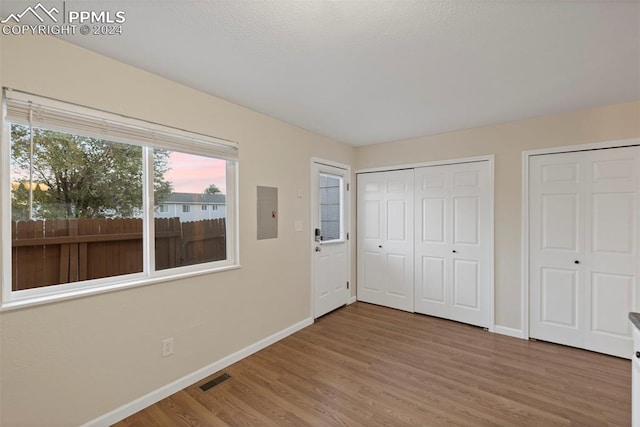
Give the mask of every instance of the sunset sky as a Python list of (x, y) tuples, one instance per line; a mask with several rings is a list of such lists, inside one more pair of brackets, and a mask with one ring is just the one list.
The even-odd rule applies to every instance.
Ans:
[[(226, 161), (194, 155), (176, 152), (171, 152), (169, 159), (169, 165), (170, 169), (165, 175), (166, 180), (172, 182), (174, 192), (202, 193), (211, 183), (216, 184), (223, 194), (226, 194)], [(10, 172), (10, 179), (13, 181), (28, 178), (28, 170), (18, 168), (12, 165)]]
[(202, 193), (211, 184), (215, 184), (221, 190), (222, 194), (226, 194), (226, 161), (194, 155), (176, 152), (172, 152), (169, 157), (169, 165), (170, 169), (165, 175), (166, 180), (172, 182), (174, 192)]

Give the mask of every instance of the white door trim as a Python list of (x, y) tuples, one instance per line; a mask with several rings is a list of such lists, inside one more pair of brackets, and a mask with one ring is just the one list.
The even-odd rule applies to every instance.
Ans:
[(465, 163), (484, 161), (488, 160), (493, 163), (495, 156), (493, 155), (486, 155), (484, 156), (477, 156), (471, 157), (450, 159), (416, 163), (380, 167), (359, 169), (354, 172), (357, 174), (361, 173), (380, 172), (407, 169), (413, 169), (423, 167), (445, 165)]
[(359, 169), (355, 171), (356, 174), (363, 173), (389, 171), (407, 169), (413, 169), (421, 167), (466, 163), (484, 161), (488, 161), (490, 168), (490, 187), (491, 189), (489, 198), (490, 210), (490, 228), (491, 241), (489, 245), (491, 257), (490, 264), (490, 308), (490, 316), (489, 331), (508, 335), (512, 335), (512, 332), (507, 334), (502, 331), (506, 328), (496, 327), (495, 320), (495, 224), (494, 202), (495, 198), (495, 155), (485, 155), (479, 156), (450, 159), (408, 164), (371, 168)]
[[(350, 237), (346, 239), (347, 263), (347, 281), (351, 281), (352, 256), (351, 251), (351, 171), (351, 166), (349, 165), (317, 157), (311, 157), (310, 164), (310, 183), (309, 204), (310, 208), (309, 225), (308, 230), (306, 230), (309, 244), (310, 270), (310, 318), (314, 319), (315, 302), (314, 275), (315, 271), (314, 266), (314, 255), (315, 243), (313, 240), (313, 225), (316, 219), (313, 206), (314, 200), (318, 199), (317, 189), (314, 184), (315, 180), (315, 164), (323, 165), (345, 170), (345, 182), (349, 189), (346, 193), (344, 210), (345, 220), (345, 233)], [(355, 283), (350, 283), (349, 293), (345, 304), (353, 303), (356, 297), (351, 297), (352, 289)]]
[(562, 153), (567, 152), (573, 152), (626, 147), (640, 145), (640, 138), (608, 141), (597, 143), (583, 144), (567, 146), (546, 148), (526, 151), (522, 151), (522, 180), (521, 221), (521, 338), (525, 339), (529, 339), (529, 261), (529, 207), (529, 157), (537, 155)]

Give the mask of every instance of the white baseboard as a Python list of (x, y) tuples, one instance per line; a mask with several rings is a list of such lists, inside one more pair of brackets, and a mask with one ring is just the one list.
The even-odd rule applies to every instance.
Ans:
[(517, 338), (524, 339), (528, 339), (528, 337), (525, 337), (522, 330), (503, 326), (495, 325), (493, 332), (499, 334)]
[(348, 305), (355, 303), (357, 300), (356, 296), (351, 296), (348, 301), (347, 304)]
[(230, 355), (181, 378), (143, 396), (112, 411), (84, 424), (82, 427), (107, 427), (177, 392), (198, 381), (231, 365), (312, 324), (314, 319), (308, 318), (295, 324), (257, 342), (246, 347)]

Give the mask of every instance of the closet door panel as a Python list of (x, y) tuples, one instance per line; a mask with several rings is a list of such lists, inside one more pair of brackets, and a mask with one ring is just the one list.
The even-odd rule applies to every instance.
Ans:
[(491, 266), (491, 194), (489, 161), (476, 162), (416, 168), (416, 217), (417, 221), (416, 244), (416, 312), (437, 316), (485, 327), (490, 324)]
[(535, 338), (628, 358), (632, 348), (631, 329), (627, 316), (629, 311), (637, 311), (640, 307), (638, 284), (640, 260), (638, 255), (640, 214), (638, 207), (640, 180), (638, 173), (640, 166), (639, 147), (630, 147), (535, 156), (530, 159), (530, 335)]
[(414, 234), (413, 201), (413, 170), (408, 170), (361, 174), (358, 175), (358, 272), (357, 295), (358, 300), (413, 312), (414, 291), (413, 286), (413, 238)]
[(584, 294), (584, 270), (581, 262), (584, 258), (582, 249), (584, 229), (584, 196), (583, 191), (584, 173), (581, 153), (565, 153), (551, 156), (537, 156), (530, 158), (530, 267), (530, 337), (580, 347), (583, 343), (582, 333), (584, 320), (583, 306)]
[(640, 260), (638, 253), (640, 215), (638, 205), (640, 178), (638, 171), (640, 167), (640, 146), (585, 152), (585, 198), (586, 202), (585, 259), (586, 290), (585, 301), (585, 348), (627, 358), (632, 352), (632, 329), (627, 317), (629, 311), (637, 311), (640, 307), (638, 303), (638, 279)]
[(491, 270), (492, 226), (491, 207), (492, 191), (489, 161), (483, 161), (449, 165), (453, 185), (450, 190), (451, 200), (452, 226), (451, 230), (452, 284), (452, 302), (449, 319), (489, 328), (491, 319)]
[(415, 210), (416, 226), (415, 259), (416, 272), (415, 281), (415, 308), (416, 312), (445, 318), (449, 318), (453, 299), (452, 284), (452, 259), (451, 255), (452, 239), (452, 212), (450, 190), (452, 186), (452, 175), (447, 165), (415, 169)]

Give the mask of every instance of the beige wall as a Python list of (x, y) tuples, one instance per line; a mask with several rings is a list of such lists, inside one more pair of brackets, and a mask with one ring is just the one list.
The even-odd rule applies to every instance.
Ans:
[[(0, 426), (26, 425), (36, 426), (77, 425), (86, 422), (309, 317), (310, 313), (310, 256), (309, 223), (310, 157), (316, 156), (348, 164), (353, 163), (354, 149), (285, 123), (55, 39), (44, 37), (6, 37), (1, 38), (1, 85), (236, 141), (240, 143), (240, 229), (241, 269), (1, 313), (0, 370)], [(279, 239), (256, 241), (256, 188), (257, 184), (279, 187)], [(175, 354), (168, 358), (160, 358), (161, 340), (170, 336), (175, 338)], [(294, 233), (295, 219), (304, 219), (305, 233)], [(297, 198), (297, 185), (304, 188), (304, 198)]]
[(525, 120), (485, 127), (358, 148), (356, 152), (356, 169), (377, 167), (495, 154), (495, 251), (496, 325), (517, 329), (521, 328), (520, 285), (521, 175), (522, 151), (548, 147), (564, 146), (629, 138), (640, 137), (640, 103), (636, 102)]

